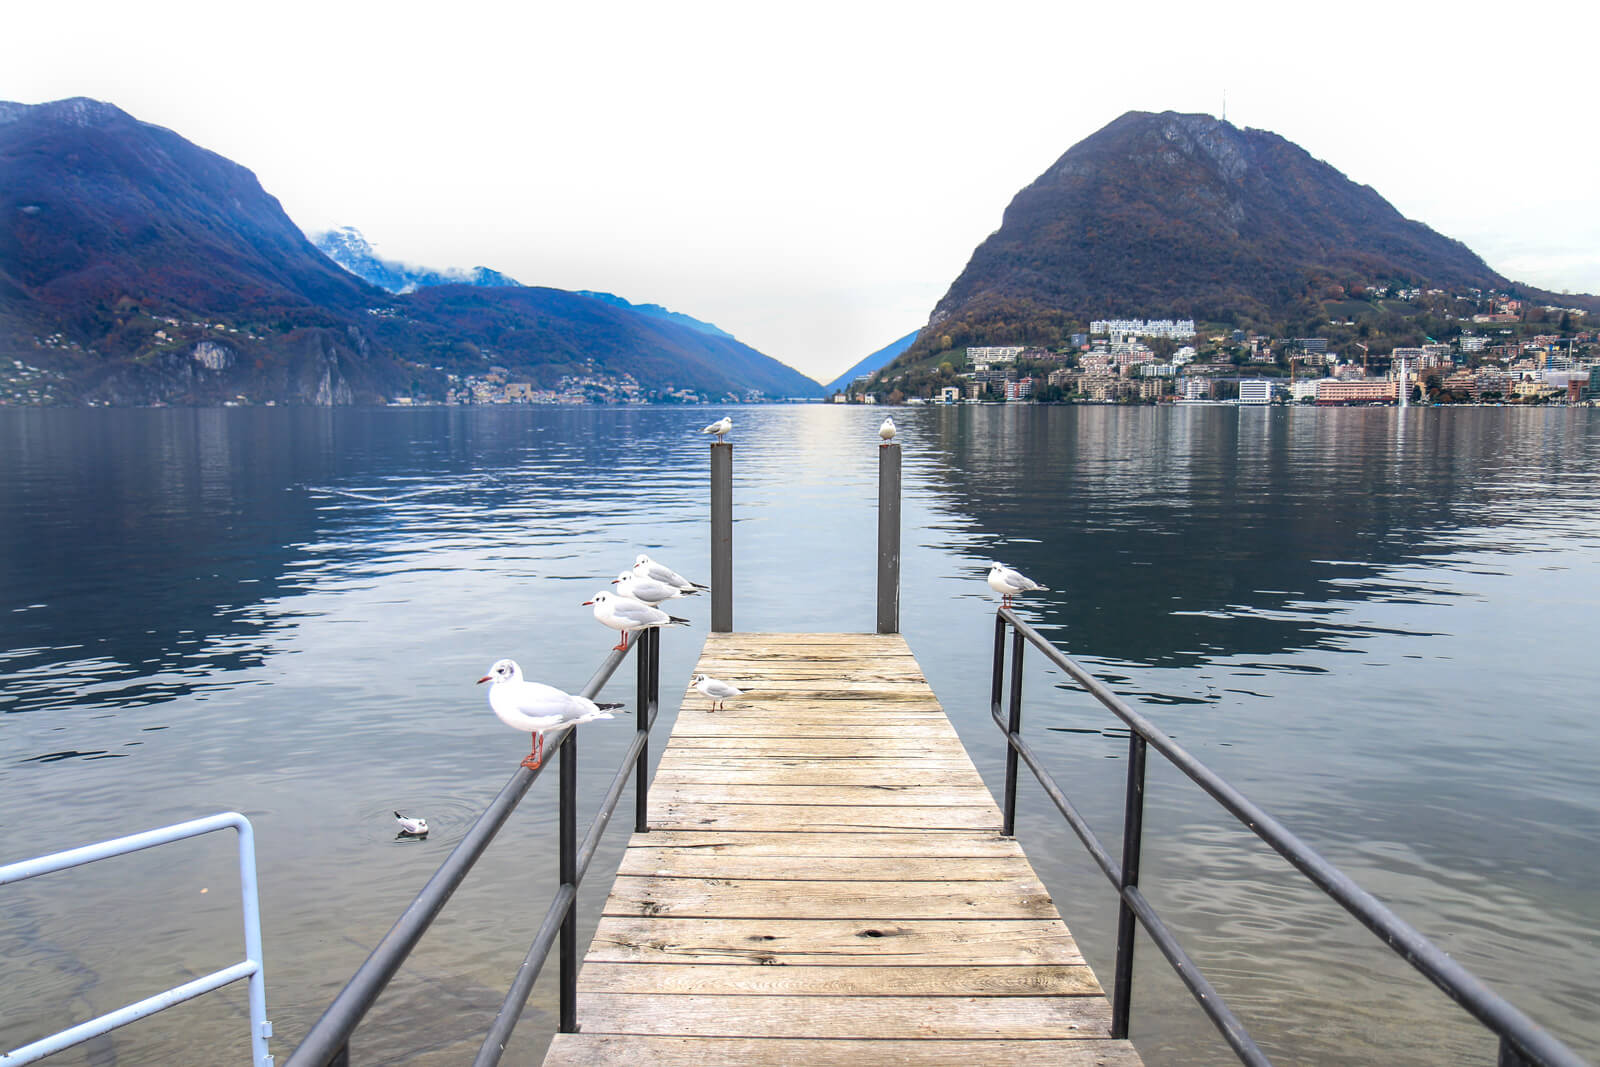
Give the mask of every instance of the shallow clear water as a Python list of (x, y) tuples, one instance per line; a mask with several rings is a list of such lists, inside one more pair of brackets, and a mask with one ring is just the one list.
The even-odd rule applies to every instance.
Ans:
[[(1025, 608), (1053, 639), (1441, 946), (1585, 1055), (1600, 1056), (1593, 990), (1600, 975), (1600, 793), (1592, 623), (1600, 596), (1600, 422), (1591, 411), (984, 408), (897, 409), (907, 465), (901, 626), (987, 780), (998, 783), (1002, 745), (986, 714), (993, 599), (981, 575), (999, 557), (1053, 588)], [(473, 683), (495, 657), (515, 656), (530, 676), (576, 690), (612, 643), (581, 603), (644, 550), (698, 579), (708, 571), (705, 425), (716, 410), (531, 408), (482, 410), (0, 411), (0, 862), (223, 810), (243, 810), (257, 826), (274, 1050), (285, 1055), (516, 766), (527, 742), (495, 721)], [(1158, 761), (1151, 767), (1143, 884), (1274, 1059), (1322, 1063), (1492, 1061), (1492, 1042), (1423, 980)], [(8, 1047), (234, 961), (240, 951), (231, 839), (222, 835), (0, 890), (0, 1045)], [(742, 630), (872, 629), (878, 411), (813, 406), (735, 408), (735, 627)], [(356, 1037), (357, 1057), (390, 1064), (469, 1060), (534, 932), (555, 883), (551, 774), (533, 792)], [(1027, 671), (1028, 733), (1113, 848), (1119, 831), (1125, 731), (1035, 659)], [(199, 1063), (245, 1058), (243, 990), (228, 990), (61, 1056), (62, 1063)], [(1019, 835), (1103, 981), (1110, 981), (1114, 911), (1110, 890), (1038, 791), (1025, 785)], [(1150, 944), (1141, 943), (1134, 1035), (1150, 1063), (1229, 1062)], [(710, 618), (697, 601), (663, 647), (663, 726), (669, 726)], [(594, 802), (627, 741), (628, 725), (585, 727), (583, 791)], [(539, 1061), (553, 999), (543, 979), (506, 1062)], [(586, 939), (626, 834), (616, 827), (584, 888)], [(395, 840), (392, 808), (426, 814), (434, 830), (426, 842)], [(610, 690), (629, 699), (630, 667)]]

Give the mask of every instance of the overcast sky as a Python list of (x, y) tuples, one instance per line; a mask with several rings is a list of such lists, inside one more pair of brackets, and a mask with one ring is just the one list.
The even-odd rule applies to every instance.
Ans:
[(0, 98), (30, 103), (81, 95), (108, 101), (250, 168), (305, 232), (354, 225), (387, 257), (435, 267), (488, 265), (531, 285), (604, 290), (689, 313), (822, 380), (922, 323), (1017, 192), (1075, 143), (1129, 110), (1206, 112), (1277, 133), (1379, 192), (1404, 214), (1468, 244), (1504, 275), (1548, 288), (1600, 293), (1600, 141), (1595, 132), (1600, 4), (1350, 3), (1155, 3), (743, 3), (203, 3), (54, 1), (10, 6), (0, 47)]

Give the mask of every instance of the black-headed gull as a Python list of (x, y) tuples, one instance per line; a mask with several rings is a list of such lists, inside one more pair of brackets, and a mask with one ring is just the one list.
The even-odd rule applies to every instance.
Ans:
[(691, 681), (694, 688), (713, 701), (712, 711), (720, 710), (716, 705), (755, 690), (743, 690), (727, 682), (719, 680), (703, 674), (696, 674)]
[(1048, 591), (1047, 587), (1037, 583), (1018, 572), (996, 561), (992, 563), (987, 579), (988, 585), (996, 592), (1002, 594), (1004, 606), (1012, 606), (1013, 597), (1021, 593), (1035, 591)]
[(603, 624), (623, 633), (622, 641), (613, 650), (621, 651), (628, 648), (626, 634), (649, 628), (656, 628), (671, 625), (689, 625), (689, 620), (673, 616), (641, 601), (600, 591), (584, 605), (593, 607), (594, 617)]
[(668, 599), (685, 597), (700, 592), (694, 588), (686, 591), (676, 586), (636, 574), (631, 571), (624, 571), (611, 583), (617, 587), (617, 593), (621, 596), (637, 600), (655, 606)]
[(880, 447), (885, 446), (892, 441), (896, 433), (896, 428), (891, 417), (886, 417), (878, 431), (882, 444)]
[(716, 435), (718, 442), (722, 442), (725, 435), (731, 432), (733, 425), (731, 416), (724, 416), (723, 418), (703, 428), (702, 434), (712, 434)]
[(648, 555), (641, 554), (637, 556), (633, 571), (635, 575), (673, 586), (686, 592), (709, 589), (708, 586), (691, 582), (667, 566), (651, 559)]
[(428, 835), (429, 829), (426, 819), (420, 818), (413, 818), (402, 815), (399, 811), (394, 811), (394, 815), (400, 827), (399, 836), (406, 837), (424, 837)]
[(598, 704), (593, 701), (544, 684), (525, 681), (518, 665), (512, 659), (500, 659), (492, 665), (488, 674), (478, 680), (478, 684), (492, 682), (488, 695), (489, 704), (497, 717), (505, 724), (533, 735), (533, 746), (530, 755), (522, 761), (522, 766), (537, 770), (542, 761), (542, 741), (544, 732), (566, 726), (574, 726), (594, 720), (615, 718), (609, 711), (623, 706), (619, 703)]

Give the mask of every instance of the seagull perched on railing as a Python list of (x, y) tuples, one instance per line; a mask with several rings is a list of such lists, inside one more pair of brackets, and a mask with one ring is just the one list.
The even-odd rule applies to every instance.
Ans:
[[(743, 695), (754, 690), (742, 690), (731, 684), (703, 674), (697, 674), (690, 680), (695, 689), (713, 701), (712, 711), (725, 710), (726, 700)], [(720, 703), (725, 706), (722, 710), (716, 706)]]
[(621, 652), (628, 647), (626, 634), (649, 628), (657, 628), (670, 625), (690, 625), (689, 620), (671, 615), (641, 601), (601, 591), (583, 605), (593, 607), (594, 617), (603, 624), (622, 633), (622, 641), (612, 649)]
[(549, 685), (525, 681), (517, 663), (510, 659), (500, 659), (493, 664), (488, 674), (478, 680), (478, 684), (490, 682), (489, 703), (496, 716), (505, 724), (533, 735), (533, 751), (522, 762), (522, 766), (537, 770), (542, 761), (542, 741), (544, 732), (566, 726), (574, 726), (594, 720), (614, 718), (610, 710), (622, 707), (620, 703), (598, 704), (584, 697), (570, 694)]
[(635, 575), (673, 586), (688, 593), (698, 590), (707, 590), (707, 586), (692, 582), (665, 565), (651, 559), (648, 555), (642, 554), (637, 556), (633, 571)]
[(886, 417), (878, 430), (878, 434), (882, 441), (881, 447), (887, 446), (892, 440), (896, 434), (896, 428), (891, 417)]
[(1003, 596), (1003, 606), (1012, 607), (1014, 596), (1021, 593), (1035, 591), (1048, 591), (1047, 587), (1037, 583), (1018, 572), (996, 561), (992, 563), (987, 579), (989, 587)]
[(715, 434), (719, 443), (723, 441), (725, 435), (731, 432), (733, 425), (731, 416), (724, 416), (723, 418), (707, 426), (702, 430), (702, 434)]
[(692, 588), (686, 591), (676, 586), (639, 575), (631, 571), (624, 571), (611, 583), (617, 587), (617, 594), (655, 606), (668, 599), (685, 597), (694, 594), (698, 594), (699, 590)]

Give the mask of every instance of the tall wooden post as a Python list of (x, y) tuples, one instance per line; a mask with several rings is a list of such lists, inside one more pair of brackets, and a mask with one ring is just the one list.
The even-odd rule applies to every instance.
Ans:
[(880, 463), (877, 575), (877, 633), (899, 633), (899, 589), (901, 538), (901, 450), (898, 444), (892, 442), (879, 447)]
[(733, 445), (728, 442), (715, 442), (710, 447), (711, 489), (711, 631), (722, 633), (733, 632), (732, 489), (732, 461)]

